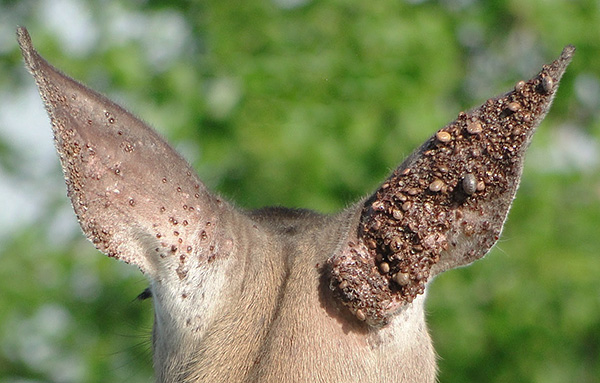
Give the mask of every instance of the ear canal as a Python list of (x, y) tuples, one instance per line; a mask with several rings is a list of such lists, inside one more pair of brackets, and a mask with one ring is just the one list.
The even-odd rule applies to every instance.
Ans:
[(535, 130), (549, 110), (560, 80), (574, 53), (574, 47), (568, 45), (557, 60), (543, 68), (537, 76), (528, 81), (519, 81), (513, 90), (499, 97), (487, 100), (484, 104), (468, 112), (461, 112), (457, 119), (440, 130), (409, 157), (360, 208), (362, 212), (358, 226), (345, 247), (330, 259), (332, 289), (357, 317), (373, 325), (382, 325), (405, 304), (424, 292), (427, 281), (437, 274), (449, 269), (466, 265), (484, 256), (497, 241), (520, 180), (526, 151)]
[(207, 235), (214, 231), (222, 211), (229, 208), (219, 198), (212, 196), (189, 165), (153, 130), (121, 107), (63, 74), (47, 63), (34, 49), (26, 28), (19, 28), (17, 32), (19, 42), (27, 67), (34, 77), (51, 120), (57, 149), (63, 169), (70, 199), (84, 232), (97, 248), (108, 255), (136, 265), (145, 273), (155, 274), (155, 263), (169, 255), (183, 256), (195, 250), (209, 258)]

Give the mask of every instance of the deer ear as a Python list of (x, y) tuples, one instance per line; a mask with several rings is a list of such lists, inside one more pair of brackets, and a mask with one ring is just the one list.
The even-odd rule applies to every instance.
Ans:
[(519, 81), (511, 92), (487, 101), (479, 107), (465, 113), (460, 113), (457, 119), (440, 130), (407, 159), (367, 201), (357, 208), (361, 210), (360, 221), (346, 246), (329, 260), (332, 274), (331, 288), (359, 319), (366, 320), (373, 325), (382, 325), (405, 304), (424, 292), (427, 280), (448, 269), (467, 265), (484, 256), (497, 241), (520, 180), (526, 150), (535, 130), (549, 109), (561, 78), (573, 55), (574, 48), (568, 45), (557, 60), (542, 69), (538, 75), (527, 82)]
[(153, 130), (121, 107), (63, 74), (50, 65), (34, 50), (29, 34), (25, 28), (19, 28), (17, 32), (19, 43), (27, 66), (35, 79), (52, 123), (56, 147), (60, 157), (70, 198), (83, 231), (99, 250), (108, 255), (136, 265), (145, 273), (156, 274), (158, 261), (175, 253), (182, 256), (193, 251), (200, 251), (201, 255), (209, 257), (208, 248), (214, 249), (214, 244), (209, 245), (208, 237), (226, 205), (210, 194), (189, 165)]

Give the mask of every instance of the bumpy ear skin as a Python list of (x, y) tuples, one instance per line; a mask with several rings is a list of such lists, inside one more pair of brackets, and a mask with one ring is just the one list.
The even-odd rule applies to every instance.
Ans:
[(435, 275), (448, 269), (466, 265), (484, 256), (497, 241), (520, 180), (526, 150), (535, 130), (549, 109), (560, 80), (574, 53), (574, 47), (568, 45), (557, 60), (543, 68), (537, 76), (528, 81), (519, 81), (511, 92), (486, 101), (483, 105), (468, 112), (461, 112), (457, 119), (440, 130), (405, 161), (361, 207), (362, 213), (358, 228), (350, 237), (346, 246), (329, 260), (332, 290), (357, 318), (375, 326), (384, 325), (405, 304), (424, 292), (427, 281)]
[(181, 260), (177, 272), (180, 278), (185, 277), (185, 260), (193, 251), (202, 258), (210, 259), (218, 249), (212, 237), (218, 225), (218, 218), (227, 206), (209, 193), (190, 166), (153, 130), (118, 105), (61, 73), (46, 62), (33, 48), (29, 34), (25, 28), (19, 28), (17, 32), (19, 42), (27, 67), (34, 76), (52, 123), (56, 147), (62, 164), (69, 195), (83, 231), (98, 249), (111, 256), (136, 265), (144, 272), (153, 275), (158, 271), (157, 263), (166, 258)]

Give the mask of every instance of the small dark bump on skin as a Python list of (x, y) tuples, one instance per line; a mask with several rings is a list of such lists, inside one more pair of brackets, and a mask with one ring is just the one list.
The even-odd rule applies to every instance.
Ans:
[(134, 147), (130, 143), (126, 142), (122, 144), (124, 152), (129, 153), (133, 152), (134, 151)]
[(375, 249), (377, 247), (377, 243), (373, 240), (371, 239), (367, 241), (367, 246), (371, 249)]
[(390, 269), (389, 264), (386, 262), (381, 262), (379, 266), (382, 273), (385, 274), (389, 273)]
[(452, 137), (448, 132), (442, 131), (440, 131), (436, 133), (436, 137), (439, 142), (444, 143), (451, 141)]
[(385, 209), (384, 208), (384, 203), (381, 201), (375, 201), (372, 205), (372, 209), (376, 211)]
[(397, 272), (393, 277), (394, 282), (401, 286), (407, 286), (410, 281), (410, 275), (407, 273), (401, 272)]
[(364, 321), (366, 320), (366, 316), (362, 310), (360, 309), (359, 308), (356, 312), (356, 316), (360, 321)]
[(512, 112), (516, 112), (520, 110), (521, 109), (521, 105), (517, 102), (510, 102), (507, 106), (508, 109)]
[(515, 91), (517, 92), (521, 92), (525, 86), (525, 81), (521, 80), (517, 82), (515, 86)]
[(381, 222), (379, 221), (373, 221), (370, 226), (370, 230), (378, 231), (379, 230), (381, 226)]
[(550, 93), (552, 90), (553, 86), (553, 82), (552, 78), (548, 75), (542, 77), (542, 89), (543, 89), (545, 93)]
[(480, 121), (469, 121), (467, 125), (467, 131), (468, 133), (473, 135), (481, 133), (483, 129)]
[(481, 191), (485, 190), (485, 182), (483, 181), (479, 181), (477, 184), (476, 189), (477, 191)]
[(462, 186), (463, 190), (467, 195), (471, 195), (475, 193), (477, 190), (477, 185), (478, 185), (476, 177), (471, 173), (466, 173), (462, 180)]
[(438, 179), (435, 179), (429, 186), (429, 190), (433, 192), (437, 192), (441, 191), (444, 186), (444, 182), (442, 180)]

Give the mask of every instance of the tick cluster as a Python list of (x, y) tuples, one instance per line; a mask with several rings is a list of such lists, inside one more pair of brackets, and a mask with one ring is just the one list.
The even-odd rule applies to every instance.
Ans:
[[(528, 81), (519, 81), (511, 92), (487, 101), (478, 108), (459, 114), (457, 119), (440, 130), (402, 164), (364, 205), (358, 231), (354, 240), (349, 241), (348, 246), (330, 259), (332, 290), (358, 318), (372, 325), (384, 325), (392, 314), (424, 292), (426, 284), (437, 264), (450, 252), (465, 252), (451, 255), (472, 261), (485, 255), (497, 240), (518, 184), (525, 152), (534, 130), (548, 110), (558, 78), (554, 78), (562, 62), (556, 61), (550, 66), (545, 66), (539, 75)], [(474, 244), (468, 249), (457, 244), (466, 238)]]

